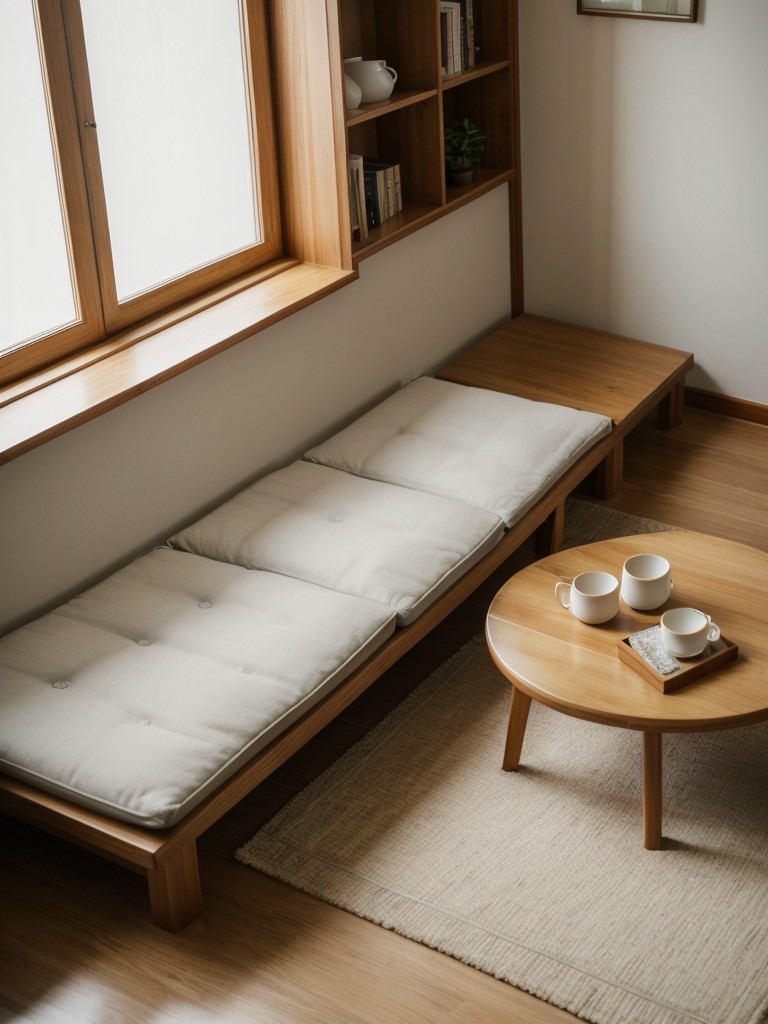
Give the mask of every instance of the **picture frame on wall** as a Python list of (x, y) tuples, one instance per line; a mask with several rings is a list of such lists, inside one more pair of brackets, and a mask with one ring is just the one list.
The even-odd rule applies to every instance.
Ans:
[(577, 0), (577, 13), (586, 15), (615, 16), (679, 22), (696, 22), (698, 15), (698, 0)]

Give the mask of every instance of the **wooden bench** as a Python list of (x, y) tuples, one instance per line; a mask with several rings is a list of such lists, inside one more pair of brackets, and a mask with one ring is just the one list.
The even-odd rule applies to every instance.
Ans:
[(561, 539), (566, 497), (592, 472), (599, 468), (602, 493), (607, 495), (621, 483), (623, 440), (628, 431), (658, 406), (663, 428), (680, 423), (684, 377), (693, 360), (690, 354), (523, 315), (481, 341), (442, 369), (437, 376), (451, 381), (603, 413), (613, 419), (614, 431), (589, 449), (503, 537), (501, 541), (416, 620), (395, 632), (370, 658), (172, 828), (156, 831), (109, 818), (10, 778), (0, 775), (0, 809), (146, 876), (153, 918), (159, 926), (176, 932), (200, 913), (203, 904), (195, 840), (319, 731), (441, 621), (535, 532), (540, 553), (556, 550)]
[(623, 474), (623, 441), (628, 433), (657, 408), (659, 429), (668, 429), (682, 423), (686, 374), (693, 366), (693, 355), (682, 351), (524, 313), (479, 342), (439, 371), (438, 377), (458, 383), (500, 391), (535, 400), (567, 405), (611, 416), (614, 426), (610, 447), (601, 466), (599, 496), (609, 498), (621, 485)]

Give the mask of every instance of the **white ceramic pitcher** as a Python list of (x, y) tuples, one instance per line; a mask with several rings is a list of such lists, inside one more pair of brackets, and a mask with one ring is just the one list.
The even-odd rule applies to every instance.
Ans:
[(396, 70), (386, 65), (385, 60), (363, 60), (359, 58), (350, 58), (345, 60), (345, 74), (354, 80), (360, 88), (362, 93), (361, 102), (366, 103), (376, 102), (387, 99), (391, 94), (398, 76)]

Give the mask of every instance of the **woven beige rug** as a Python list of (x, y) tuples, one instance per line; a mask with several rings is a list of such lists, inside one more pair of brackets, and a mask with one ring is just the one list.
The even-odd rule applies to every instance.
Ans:
[[(239, 860), (342, 908), (437, 949), (588, 1020), (606, 1024), (753, 1024), (768, 1021), (768, 725), (719, 733), (665, 737), (664, 851), (642, 849), (641, 734), (571, 719), (533, 703), (519, 773), (500, 771), (509, 695), (479, 636), (434, 674), (342, 759), (294, 799), (237, 854)], [(587, 506), (574, 511), (583, 520), (572, 538), (600, 539), (618, 525), (624, 533), (660, 528), (656, 524), (606, 517)]]

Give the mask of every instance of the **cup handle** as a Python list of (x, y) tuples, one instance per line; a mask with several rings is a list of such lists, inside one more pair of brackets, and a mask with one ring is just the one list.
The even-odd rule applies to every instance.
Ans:
[(564, 608), (570, 610), (571, 604), (571, 585), (560, 581), (555, 584), (555, 593), (558, 600)]
[(670, 595), (674, 589), (674, 581), (670, 580), (669, 587)]
[(715, 623), (711, 623), (707, 635), (707, 640), (711, 643), (713, 643), (720, 639), (720, 629)]
[(389, 72), (393, 79), (393, 85), (397, 81), (398, 75), (395, 69), (389, 66), (385, 66), (385, 70)]

